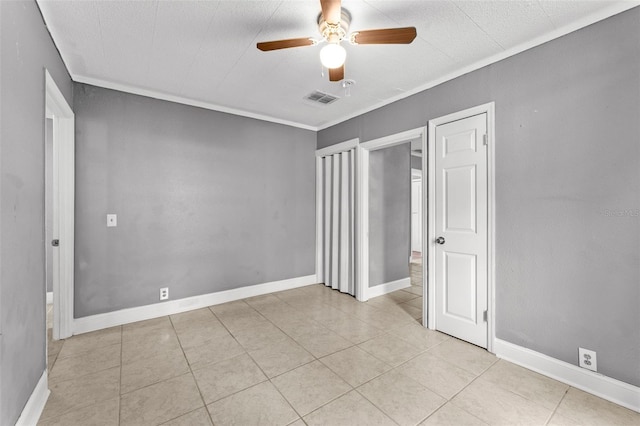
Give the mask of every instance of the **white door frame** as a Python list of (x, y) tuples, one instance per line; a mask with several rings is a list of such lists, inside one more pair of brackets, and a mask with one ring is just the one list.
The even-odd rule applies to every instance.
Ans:
[[(369, 174), (370, 162), (369, 157), (370, 151), (377, 150), (401, 144), (413, 139), (420, 138), (423, 152), (426, 146), (426, 126), (368, 141), (358, 145), (356, 150), (357, 168), (356, 166), (357, 178), (356, 226), (357, 244), (356, 258), (357, 284), (361, 290), (361, 301), (367, 301), (369, 291), (369, 267), (370, 263), (369, 252)], [(425, 192), (426, 187), (423, 183), (423, 212), (426, 211), (425, 202), (427, 198)], [(423, 234), (422, 249), (424, 250), (425, 229), (423, 225)], [(422, 160), (423, 171), (425, 168), (425, 159), (423, 155)], [(425, 283), (425, 274), (423, 274), (423, 286)]]
[[(359, 142), (359, 138), (354, 138), (328, 147), (316, 150), (316, 241), (316, 283), (324, 282), (324, 262), (323, 264), (324, 252), (323, 242), (324, 234), (322, 217), (323, 213), (323, 194), (324, 178), (322, 174), (322, 159), (323, 157), (351, 150), (357, 146)], [(356, 278), (356, 294), (359, 295), (363, 293)]]
[[(487, 221), (487, 249), (488, 275), (487, 280), (488, 292), (487, 320), (488, 324), (487, 351), (494, 353), (493, 349), (495, 337), (495, 200), (495, 102), (488, 103), (433, 119), (428, 121), (428, 147), (423, 147), (423, 153), (428, 148), (428, 164), (427, 168), (428, 174), (427, 208), (428, 216), (428, 222), (426, 238), (423, 242), (423, 249), (426, 241), (428, 263), (427, 274), (435, 277), (434, 273), (436, 264), (435, 257), (435, 215), (436, 211), (435, 200), (435, 135), (437, 126), (469, 117), (485, 113), (487, 114), (487, 169), (488, 177), (487, 206), (488, 210)], [(427, 296), (426, 300), (427, 324), (430, 329), (436, 330), (435, 282), (430, 285), (427, 279)], [(423, 157), (423, 171), (425, 161)]]
[[(75, 162), (75, 122), (74, 113), (49, 73), (45, 68), (45, 84), (46, 92), (45, 101), (47, 114), (53, 115), (53, 217), (53, 238), (59, 239), (60, 243), (59, 247), (54, 249), (58, 253), (53, 255), (53, 278), (54, 310), (53, 339), (61, 339), (69, 337), (73, 334), (74, 272), (74, 208)], [(51, 244), (51, 240), (44, 243)]]

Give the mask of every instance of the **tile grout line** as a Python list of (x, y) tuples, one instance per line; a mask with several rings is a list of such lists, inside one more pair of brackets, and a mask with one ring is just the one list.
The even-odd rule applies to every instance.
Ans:
[[(189, 362), (184, 349), (180, 340), (174, 323), (170, 315), (167, 316), (178, 341), (179, 346), (181, 350), (185, 361), (189, 369), (189, 372), (193, 381), (196, 385), (196, 389), (197, 389), (203, 404), (203, 408), (204, 408), (207, 415), (212, 424), (214, 424), (213, 420), (209, 411), (205, 400), (197, 380), (196, 379), (191, 366)], [(216, 320), (217, 318), (210, 309), (206, 308), (210, 311)], [(176, 417), (177, 418), (189, 413), (184, 413)], [(167, 421), (167, 422), (175, 419), (175, 418)], [(199, 408), (196, 409), (191, 411), (199, 409)]]
[(568, 386), (564, 393), (549, 416), (546, 422), (545, 421), (545, 425), (548, 425), (555, 415), (562, 402), (566, 397), (566, 396), (571, 388), (571, 386)]
[(120, 329), (120, 370), (118, 400), (118, 425), (122, 424), (121, 423), (122, 413), (122, 385), (123, 363), (123, 338), (124, 328), (121, 324)]

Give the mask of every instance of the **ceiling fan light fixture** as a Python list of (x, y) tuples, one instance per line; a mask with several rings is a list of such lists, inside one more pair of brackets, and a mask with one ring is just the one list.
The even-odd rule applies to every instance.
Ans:
[(340, 44), (336, 43), (329, 43), (320, 50), (320, 59), (323, 66), (329, 69), (339, 68), (345, 63), (346, 57), (346, 50)]

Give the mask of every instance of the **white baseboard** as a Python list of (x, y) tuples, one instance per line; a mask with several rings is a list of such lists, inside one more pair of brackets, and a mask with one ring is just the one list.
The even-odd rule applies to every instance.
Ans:
[(53, 302), (53, 292), (47, 292), (46, 295), (46, 304), (52, 304)]
[(406, 288), (411, 286), (411, 281), (409, 277), (398, 280), (381, 284), (373, 287), (369, 287), (368, 292), (368, 298), (372, 298), (376, 297), (402, 289)]
[(579, 367), (534, 351), (499, 339), (495, 339), (493, 347), (496, 356), (572, 386), (640, 413), (640, 388), (629, 384)]
[(37, 424), (46, 404), (50, 391), (48, 388), (48, 378), (47, 371), (46, 368), (42, 375), (27, 402), (20, 416), (17, 421), (16, 426), (32, 426)]
[(183, 312), (246, 298), (295, 288), (318, 283), (315, 274), (306, 276), (243, 287), (239, 288), (180, 299), (100, 314), (74, 319), (73, 334), (79, 334), (111, 327)]

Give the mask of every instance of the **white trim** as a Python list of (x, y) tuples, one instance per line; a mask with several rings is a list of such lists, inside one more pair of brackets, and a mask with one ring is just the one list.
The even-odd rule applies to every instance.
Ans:
[(410, 276), (406, 278), (401, 279), (394, 281), (385, 283), (371, 287), (369, 289), (368, 293), (369, 299), (384, 295), (395, 291), (410, 287), (411, 285), (411, 281)]
[(557, 380), (607, 400), (640, 413), (640, 388), (624, 382), (584, 369), (572, 364), (553, 358), (543, 354), (496, 338), (494, 342), (495, 355), (500, 358)]
[(292, 121), (230, 107), (220, 105), (208, 102), (200, 101), (180, 96), (163, 93), (158, 91), (140, 88), (132, 85), (112, 82), (101, 79), (72, 74), (73, 80), (77, 82), (133, 94), (147, 97), (201, 108), (235, 115), (259, 120), (303, 129), (307, 130), (318, 131), (318, 127)]
[(369, 229), (369, 213), (368, 209), (369, 189), (369, 151), (360, 144), (356, 148), (356, 158), (357, 162), (356, 171), (356, 227), (355, 231), (356, 237), (356, 276), (357, 300), (364, 302), (368, 301), (369, 278), (369, 241), (368, 237)]
[(411, 169), (412, 179), (413, 180), (422, 180), (422, 170), (413, 168)]
[[(488, 292), (487, 297), (488, 325), (487, 348), (488, 352), (494, 352), (496, 303), (495, 302), (495, 102), (485, 104), (470, 108), (433, 119), (428, 121), (428, 146), (423, 148), (423, 153), (428, 148), (428, 191), (426, 196), (430, 197), (428, 201), (428, 211), (429, 225), (427, 228), (426, 239), (428, 243), (427, 258), (427, 276), (435, 271), (435, 200), (435, 134), (437, 126), (469, 117), (485, 113), (487, 114), (487, 135), (488, 139), (487, 150), (487, 171), (488, 175), (487, 210), (487, 250), (488, 274), (487, 278)], [(431, 330), (436, 328), (435, 311), (435, 285), (430, 285), (427, 279), (427, 306), (428, 326)], [(423, 159), (423, 168), (426, 166)]]
[(53, 302), (53, 292), (47, 292), (46, 295), (46, 304), (52, 304)]
[(48, 374), (46, 368), (40, 378), (37, 384), (24, 407), (16, 423), (16, 426), (32, 426), (37, 424), (43, 411), (51, 391), (48, 388)]
[(608, 7), (565, 26), (526, 42), (478, 61), (470, 65), (455, 70), (439, 78), (432, 80), (421, 85), (392, 97), (379, 102), (368, 107), (356, 110), (337, 119), (328, 121), (317, 126), (318, 131), (325, 129), (403, 99), (424, 91), (471, 72), (516, 55), (520, 53), (558, 38), (620, 13), (638, 6), (638, 1), (624, 1), (613, 3)]
[(74, 319), (74, 334), (79, 334), (111, 327), (188, 311), (237, 300), (300, 287), (309, 285), (316, 284), (316, 274), (243, 287), (186, 298), (126, 309)]
[(316, 150), (315, 157), (324, 157), (330, 155), (347, 151), (356, 147), (359, 142), (359, 138), (355, 138), (336, 144), (320, 149)]
[(53, 228), (54, 232), (53, 238), (60, 239), (60, 245), (54, 252), (53, 297), (54, 312), (53, 339), (69, 338), (72, 334), (74, 283), (74, 224), (75, 202), (75, 122), (74, 113), (48, 71), (45, 68), (45, 86), (46, 90), (45, 103), (46, 107), (53, 116), (53, 193), (54, 205), (53, 212), (54, 224)]
[(324, 251), (323, 240), (323, 211), (324, 207), (323, 205), (324, 181), (322, 171), (322, 157), (317, 156), (316, 159), (316, 236), (316, 281), (319, 283), (325, 283), (324, 274), (324, 268), (323, 255)]
[[(360, 301), (366, 301), (370, 296), (371, 288), (369, 288), (369, 175), (369, 155), (370, 151), (381, 149), (405, 143), (413, 139), (421, 138), (423, 149), (426, 147), (426, 127), (420, 127), (391, 135), (364, 142), (358, 145), (357, 150), (358, 167), (357, 168), (357, 191), (358, 196), (356, 206), (356, 228), (358, 245), (356, 266), (357, 268), (357, 282), (360, 290)], [(423, 285), (424, 283), (424, 273), (423, 275)]]

